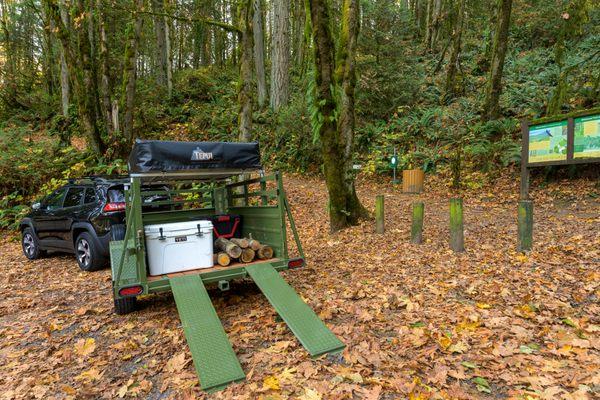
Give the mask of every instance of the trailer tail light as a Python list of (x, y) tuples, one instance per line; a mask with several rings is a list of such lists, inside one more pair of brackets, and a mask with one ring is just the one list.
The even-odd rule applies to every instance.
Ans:
[(303, 267), (305, 264), (305, 262), (303, 258), (296, 258), (288, 261), (288, 268), (290, 269), (294, 269)]
[(127, 287), (119, 289), (119, 295), (123, 297), (136, 296), (142, 294), (143, 290), (143, 287), (139, 285), (135, 286)]
[(126, 203), (124, 202), (109, 202), (111, 203), (107, 203), (103, 208), (104, 213), (105, 212), (109, 212), (122, 211), (126, 209)]

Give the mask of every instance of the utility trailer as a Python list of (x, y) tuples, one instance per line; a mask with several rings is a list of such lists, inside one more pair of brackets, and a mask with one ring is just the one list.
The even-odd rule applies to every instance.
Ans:
[[(227, 289), (232, 279), (251, 278), (300, 342), (313, 357), (342, 351), (345, 346), (325, 325), (314, 312), (282, 278), (278, 272), (304, 266), (304, 254), (284, 190), (280, 172), (269, 175), (263, 175), (257, 143), (189, 142), (136, 141), (129, 159), (130, 181), (126, 188), (126, 229), (114, 229), (110, 249), (113, 293), (116, 313), (123, 314), (134, 311), (137, 296), (172, 290), (173, 295), (202, 389), (210, 392), (223, 389), (230, 383), (245, 379), (245, 375), (233, 350), (204, 285), (216, 282), (221, 289)], [(226, 267), (218, 266), (154, 276), (149, 275), (144, 226), (197, 220), (225, 214), (235, 214), (242, 217), (242, 236), (249, 236), (273, 248), (273, 258), (246, 263), (235, 263)], [(165, 206), (158, 211), (141, 209), (146, 196), (164, 195), (168, 200), (152, 203)], [(289, 257), (287, 223), (293, 236), (298, 257)], [(155, 191), (141, 190), (142, 185), (162, 183), (166, 189)]]

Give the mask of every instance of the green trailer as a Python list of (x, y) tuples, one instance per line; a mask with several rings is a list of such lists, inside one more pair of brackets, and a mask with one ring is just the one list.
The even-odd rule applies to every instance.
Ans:
[[(228, 150), (229, 143), (219, 147), (219, 143), (149, 142), (137, 142), (129, 159), (130, 179), (125, 191), (126, 209), (126, 229), (115, 229), (110, 246), (113, 294), (117, 315), (134, 311), (138, 296), (172, 290), (173, 295), (202, 389), (209, 391), (219, 390), (234, 382), (243, 380), (245, 376), (209, 297), (205, 285), (214, 283), (223, 290), (228, 289), (230, 280), (245, 278), (252, 279), (300, 342), (313, 357), (343, 351), (344, 345), (326, 326), (280, 275), (279, 271), (303, 267), (305, 263), (303, 251), (285, 193), (280, 172), (265, 175), (256, 160), (249, 162), (242, 152)], [(242, 217), (242, 236), (251, 236), (274, 250), (273, 258), (246, 263), (233, 263), (227, 267), (217, 266), (153, 276), (149, 274), (144, 227), (148, 225), (198, 220), (224, 214), (236, 214)], [(296, 256), (292, 257), (288, 245), (288, 227), (293, 237)], [(162, 200), (153, 202), (152, 209), (141, 207), (153, 196)], [(140, 190), (150, 184), (161, 190)], [(244, 162), (234, 163), (240, 157)]]

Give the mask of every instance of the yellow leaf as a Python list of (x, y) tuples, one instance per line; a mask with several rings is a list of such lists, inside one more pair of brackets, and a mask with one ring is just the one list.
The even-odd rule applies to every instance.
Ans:
[(94, 381), (100, 379), (104, 373), (100, 373), (98, 369), (94, 367), (89, 370), (85, 371), (78, 375), (75, 379), (78, 380)]
[(75, 396), (77, 392), (76, 391), (73, 387), (72, 387), (68, 385), (64, 384), (60, 386), (62, 387), (61, 388), (64, 393), (71, 396)]
[(280, 390), (280, 386), (279, 381), (276, 376), (270, 376), (266, 378), (265, 378), (263, 382), (263, 388), (267, 388), (273, 390)]
[(294, 375), (297, 370), (296, 368), (286, 368), (278, 375), (278, 379), (281, 381), (289, 381), (293, 379)]
[(86, 356), (94, 352), (96, 346), (95, 343), (95, 339), (93, 338), (88, 338), (86, 339), (81, 339), (77, 341), (75, 345), (75, 349), (78, 354), (82, 356)]
[(464, 353), (467, 349), (468, 351), (468, 346), (463, 342), (458, 342), (450, 346), (448, 350), (452, 352), (453, 353)]
[(527, 262), (528, 258), (528, 256), (524, 254), (519, 254), (515, 256), (515, 259), (521, 263), (523, 263)]
[(478, 303), (476, 304), (477, 308), (482, 309), (490, 309), (492, 306), (490, 304), (484, 303)]
[(438, 340), (438, 342), (442, 348), (443, 349), (445, 350), (446, 349), (452, 344), (452, 340), (446, 336), (441, 336)]
[(321, 400), (322, 398), (321, 394), (315, 390), (310, 388), (307, 388), (302, 395), (298, 397), (298, 400)]

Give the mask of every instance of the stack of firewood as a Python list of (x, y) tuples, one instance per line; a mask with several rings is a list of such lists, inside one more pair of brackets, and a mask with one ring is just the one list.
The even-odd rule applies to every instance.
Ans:
[(252, 238), (235, 238), (227, 239), (220, 237), (215, 242), (215, 247), (218, 252), (214, 256), (214, 263), (223, 266), (227, 266), (234, 260), (244, 263), (250, 263), (256, 259), (265, 260), (273, 257), (273, 250), (270, 246), (261, 244), (259, 241)]

